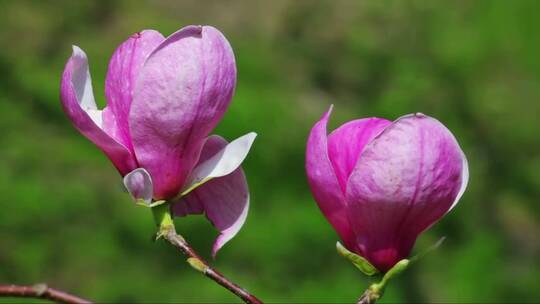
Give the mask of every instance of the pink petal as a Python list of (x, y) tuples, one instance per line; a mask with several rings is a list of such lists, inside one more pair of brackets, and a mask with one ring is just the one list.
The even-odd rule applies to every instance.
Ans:
[(365, 118), (347, 122), (332, 132), (328, 137), (328, 153), (343, 193), (346, 193), (346, 187), (348, 179), (354, 168), (361, 153), (365, 147), (372, 139), (383, 131), (391, 122), (385, 119), (377, 118)]
[(149, 205), (152, 201), (153, 193), (152, 179), (148, 172), (143, 168), (137, 168), (125, 176), (123, 180), (125, 186), (128, 191), (135, 200), (142, 200)]
[(451, 211), (458, 203), (465, 191), (467, 187), (469, 179), (469, 175), (468, 162), (466, 157), (464, 153), (462, 151), (462, 173), (461, 184), (460, 189), (450, 208), (449, 208), (447, 212)]
[(236, 70), (233, 52), (225, 37), (213, 27), (189, 26), (171, 35), (149, 56), (142, 69), (136, 85), (132, 106), (129, 119), (133, 145), (140, 165), (148, 170), (153, 177), (155, 199), (173, 198), (182, 187), (188, 174), (196, 164), (205, 139), (222, 117), (231, 99), (236, 81)]
[(450, 208), (462, 188), (463, 172), (463, 153), (454, 137), (446, 127), (436, 120), (422, 114), (402, 116), (365, 147), (349, 180), (347, 188), (347, 197), (350, 221), (356, 234), (357, 250), (381, 271), (386, 271), (398, 261), (408, 256), (418, 235), (443, 216)]
[(86, 54), (79, 48), (73, 45), (73, 53), (66, 65), (63, 73), (61, 85), (61, 99), (64, 110), (74, 125), (80, 132), (97, 146), (105, 153), (122, 175), (126, 174), (137, 167), (135, 160), (130, 151), (123, 145), (107, 134), (102, 128), (102, 112), (97, 109), (94, 99)]
[(173, 214), (178, 217), (183, 217), (189, 215), (204, 214), (204, 206), (202, 202), (198, 198), (195, 192), (191, 192), (188, 196), (182, 197), (179, 201), (174, 203), (172, 207)]
[(108, 106), (104, 116), (106, 132), (131, 150), (133, 150), (129, 131), (128, 116), (132, 100), (135, 83), (145, 60), (152, 51), (165, 39), (159, 32), (152, 30), (145, 30), (131, 36), (116, 49), (110, 61), (105, 83), (105, 93), (108, 102)]
[(315, 199), (324, 215), (336, 230), (347, 247), (351, 248), (354, 243), (353, 233), (347, 218), (345, 198), (344, 193), (341, 188), (328, 154), (327, 133), (326, 126), (333, 107), (330, 108), (315, 125), (312, 129), (307, 142), (306, 159), (306, 170), (309, 184)]
[[(221, 232), (214, 244), (211, 255), (215, 256), (218, 250), (238, 233), (246, 219), (249, 207), (249, 194), (247, 182), (244, 174), (241, 168), (238, 168), (228, 175), (212, 179), (194, 190), (173, 205), (173, 211), (176, 216), (184, 216), (188, 214), (199, 214), (204, 211), (208, 220)], [(206, 142), (201, 154), (200, 164), (209, 159), (227, 145), (227, 142), (222, 138), (218, 136), (210, 136)]]

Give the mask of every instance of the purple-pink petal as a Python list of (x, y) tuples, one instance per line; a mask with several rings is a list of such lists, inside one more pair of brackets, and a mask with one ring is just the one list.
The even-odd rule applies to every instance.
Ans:
[(129, 117), (129, 123), (132, 140), (139, 164), (148, 170), (154, 181), (154, 199), (164, 199), (174, 197), (182, 187), (188, 174), (196, 164), (205, 139), (221, 118), (231, 100), (236, 82), (236, 68), (233, 52), (225, 37), (215, 28), (207, 26), (188, 26), (170, 36), (158, 46), (146, 60), (138, 78)]
[(403, 117), (397, 120), (366, 146), (348, 182), (347, 189), (347, 198), (350, 221), (356, 237), (357, 250), (381, 271), (386, 271), (401, 259), (408, 256), (418, 235), (439, 219), (449, 210), (462, 187), (464, 156), (457, 142), (449, 130), (437, 120), (421, 114), (416, 114)]
[[(190, 214), (199, 214), (203, 212), (220, 233), (214, 244), (211, 255), (215, 256), (218, 250), (238, 233), (246, 219), (249, 207), (249, 194), (247, 182), (244, 174), (241, 168), (235, 169), (235, 171), (228, 175), (210, 180), (192, 191), (185, 197), (173, 205), (173, 211), (175, 216), (184, 216)], [(201, 163), (212, 157), (227, 145), (227, 141), (220, 137), (215, 135), (209, 137), (204, 146), (199, 163)]]
[(112, 135), (115, 139), (126, 147), (133, 151), (131, 139), (129, 131), (128, 117), (132, 101), (135, 84), (143, 64), (150, 53), (165, 39), (159, 32), (152, 30), (145, 30), (131, 36), (118, 47), (113, 54), (110, 61), (105, 82), (105, 93), (107, 100), (107, 109), (104, 113), (105, 126), (107, 133)]
[(204, 213), (204, 207), (202, 203), (195, 194), (194, 192), (193, 192), (179, 200), (172, 205), (172, 210), (174, 215), (178, 217), (183, 217), (189, 215), (195, 215)]
[(351, 121), (344, 124), (332, 132), (328, 137), (328, 154), (343, 193), (346, 193), (346, 188), (349, 177), (357, 163), (358, 158), (366, 145), (387, 126), (392, 122), (385, 119), (377, 118), (366, 118)]
[(306, 169), (308, 181), (310, 187), (313, 195), (319, 207), (325, 216), (337, 232), (347, 247), (352, 246), (354, 241), (353, 234), (347, 216), (345, 194), (341, 189), (340, 185), (329, 156), (327, 134), (327, 123), (333, 107), (330, 108), (315, 125), (312, 129), (308, 139), (306, 153)]
[(148, 173), (144, 168), (137, 168), (129, 173), (123, 178), (124, 186), (135, 200), (141, 200), (150, 205), (153, 197), (153, 189), (151, 176)]
[(60, 92), (63, 109), (75, 127), (86, 137), (102, 150), (112, 162), (123, 176), (137, 167), (135, 159), (130, 151), (121, 143), (117, 141), (103, 130), (102, 112), (97, 110), (93, 94), (90, 76), (86, 54), (79, 47), (74, 46), (72, 55), (66, 64), (62, 77)]

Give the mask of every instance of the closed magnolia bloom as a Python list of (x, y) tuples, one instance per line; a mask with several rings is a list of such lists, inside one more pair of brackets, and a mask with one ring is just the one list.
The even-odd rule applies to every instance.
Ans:
[(331, 109), (314, 126), (308, 139), (306, 157), (306, 170), (311, 190), (322, 212), (337, 232), (347, 249), (365, 258), (381, 272), (386, 272), (400, 260), (408, 257), (417, 237), (454, 207), (465, 190), (468, 180), (468, 165), (464, 154), (451, 132), (437, 120), (419, 113), (403, 116), (392, 122), (382, 118), (365, 118), (347, 122), (328, 135), (326, 128)]
[(173, 211), (178, 216), (196, 213), (205, 213), (208, 218), (221, 233), (214, 246), (213, 253), (237, 233), (246, 218), (249, 202), (247, 182), (240, 166), (246, 156), (255, 137), (254, 133), (247, 134), (230, 143), (218, 136), (209, 134), (221, 119), (232, 98), (236, 83), (236, 66), (233, 52), (226, 38), (215, 28), (208, 26), (187, 26), (165, 38), (158, 31), (146, 30), (133, 35), (118, 47), (111, 58), (105, 82), (105, 93), (107, 105), (103, 110), (98, 110), (94, 98), (86, 54), (76, 45), (66, 65), (61, 82), (61, 98), (64, 110), (76, 128), (105, 153), (124, 178), (124, 183), (129, 192), (137, 199), (149, 203), (153, 200), (168, 200), (173, 202)]

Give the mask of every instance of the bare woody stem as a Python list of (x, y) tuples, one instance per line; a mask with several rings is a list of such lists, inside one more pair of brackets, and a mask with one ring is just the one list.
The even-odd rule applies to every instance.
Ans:
[(23, 298), (44, 299), (52, 301), (59, 303), (80, 304), (85, 304), (92, 303), (91, 301), (51, 288), (44, 284), (38, 284), (32, 286), (10, 285), (0, 285), (0, 297), (14, 297)]
[(263, 302), (238, 285), (232, 282), (212, 267), (202, 258), (196, 252), (182, 236), (177, 234), (170, 213), (168, 204), (164, 204), (164, 205), (153, 208), (155, 219), (159, 226), (158, 238), (162, 237), (172, 245), (180, 250), (185, 255), (188, 257), (187, 261), (192, 267), (231, 292), (248, 304), (262, 304)]

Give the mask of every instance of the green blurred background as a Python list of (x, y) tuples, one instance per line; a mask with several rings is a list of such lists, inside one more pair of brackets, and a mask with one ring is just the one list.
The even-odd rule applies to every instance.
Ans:
[[(150, 241), (155, 230), (149, 210), (135, 206), (121, 185), (121, 178), (103, 154), (77, 132), (62, 112), (59, 99), (59, 79), (73, 43), (88, 53), (97, 103), (104, 106), (104, 79), (110, 55), (121, 41), (140, 29), (153, 28), (167, 35), (187, 24), (211, 24), (223, 31), (233, 45), (238, 65), (238, 84), (235, 98), (216, 132), (231, 140), (252, 130), (260, 134), (244, 166), (252, 192), (251, 210), (243, 230), (219, 254), (213, 264), (225, 274), (268, 302), (353, 302), (363, 291), (370, 281), (335, 252), (336, 235), (318, 209), (309, 192), (304, 171), (305, 141), (310, 128), (331, 103), (336, 105), (330, 128), (357, 117), (376, 116), (392, 119), (417, 110), (438, 118), (454, 132), (469, 159), (471, 175), (468, 188), (459, 206), (418, 240), (415, 252), (427, 247), (443, 235), (448, 237), (443, 246), (390, 284), (382, 302), (540, 302), (540, 227), (538, 201), (540, 197), (540, 34), (540, 1), (265, 1), (1, 1), (0, 6), (0, 175), (0, 283), (32, 284), (40, 281), (100, 302), (238, 302), (227, 291), (190, 269), (177, 252), (164, 243)], [(178, 230), (207, 258), (216, 233), (203, 216), (177, 220)]]

